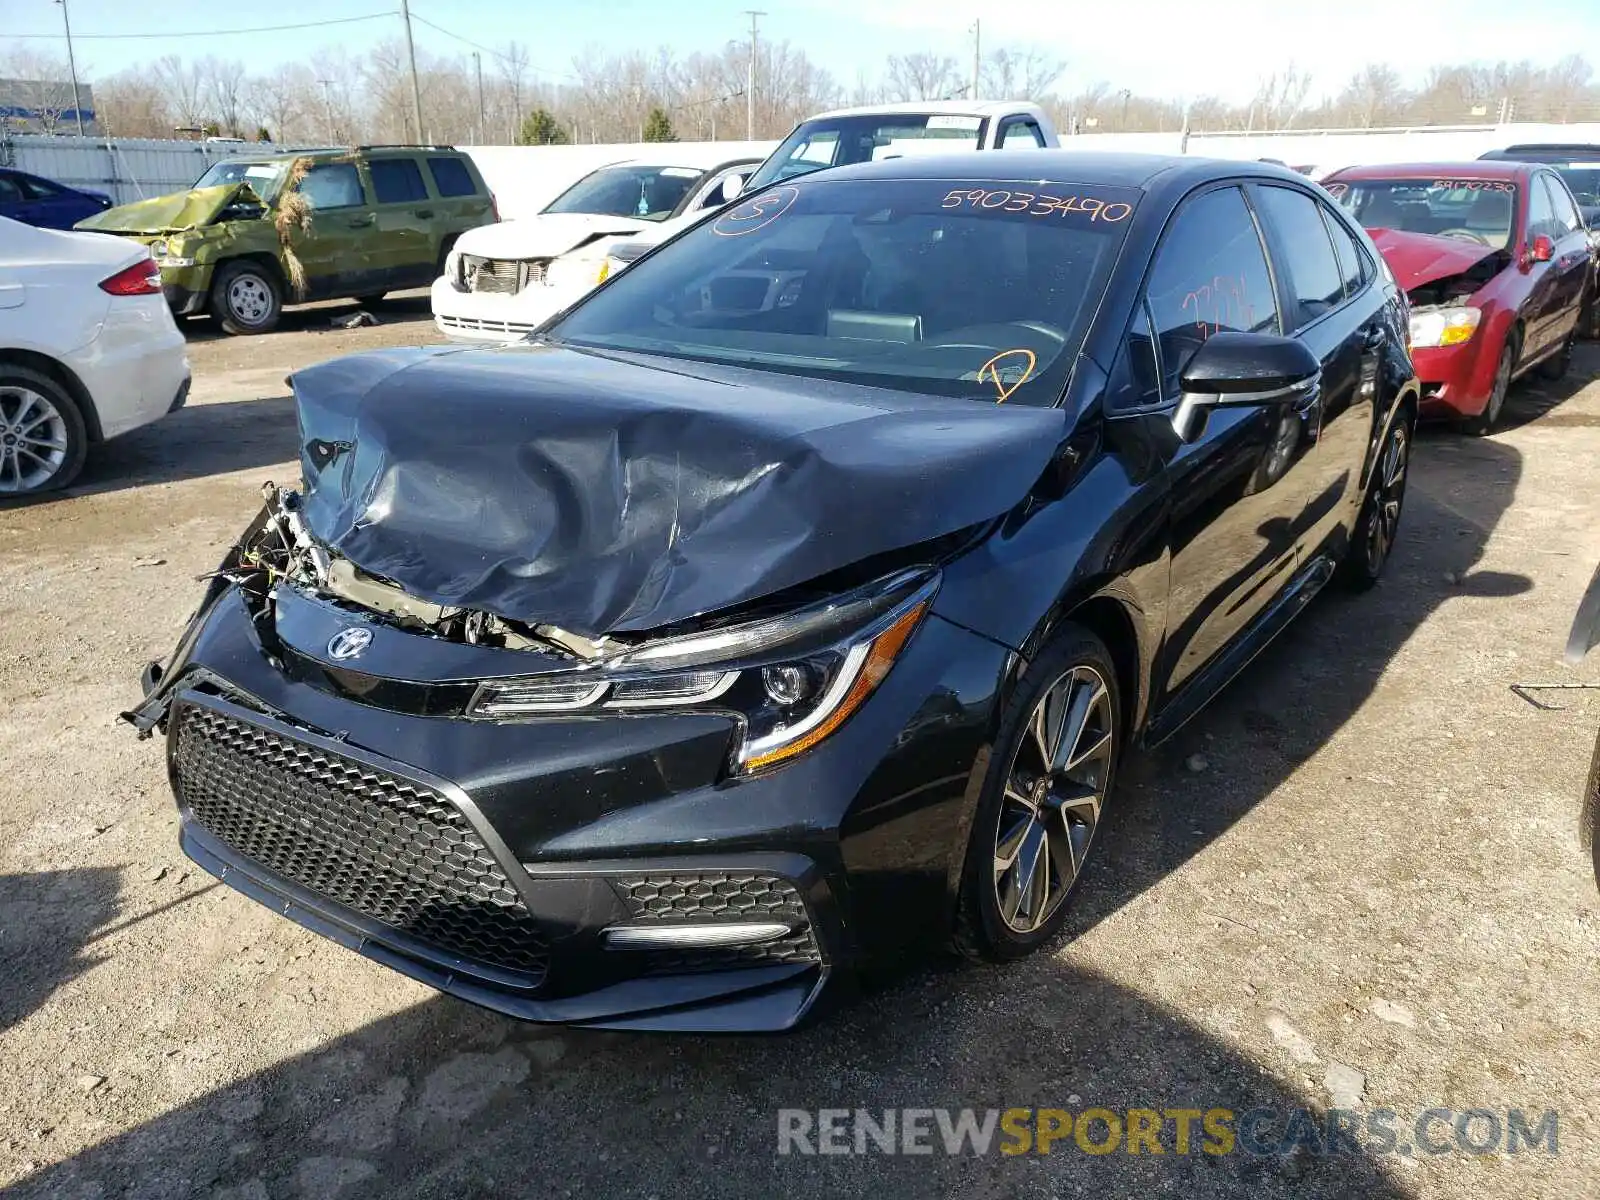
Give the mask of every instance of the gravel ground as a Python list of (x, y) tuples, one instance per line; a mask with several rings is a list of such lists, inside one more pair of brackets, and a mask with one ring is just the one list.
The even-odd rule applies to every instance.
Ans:
[[(1080, 1194), (1569, 1198), (1600, 1195), (1598, 896), (1575, 837), (1577, 800), (1600, 711), (1593, 692), (1545, 693), (1563, 709), (1541, 712), (1508, 690), (1512, 683), (1594, 680), (1600, 663), (1569, 670), (1558, 659), (1566, 628), (1600, 551), (1594, 483), (1600, 426), (1600, 347), (1584, 346), (1573, 378), (1513, 394), (1513, 427), (1484, 441), (1427, 431), (1418, 445), (1401, 544), (1383, 586), (1361, 598), (1326, 596), (1174, 743), (1128, 768), (1065, 940), (1013, 969), (933, 966), (873, 989), (795, 1035), (763, 1039), (647, 1037), (521, 1026), (437, 995), (293, 926), (214, 882), (180, 856), (159, 741), (139, 742), (114, 716), (136, 698), (139, 666), (169, 651), (210, 567), (256, 507), (262, 479), (294, 477), (294, 420), (285, 371), (351, 349), (429, 341), (425, 299), (388, 304), (380, 328), (334, 333), (316, 308), (264, 339), (220, 339), (194, 331), (192, 407), (103, 451), (70, 494), (0, 513), (0, 780), (0, 1186), (25, 1197), (441, 1197), (477, 1194), (730, 1195), (1074, 1196)], [(1056, 1106), (1323, 1109), (1334, 1103), (1397, 1111), (1403, 1136), (1425, 1108), (1558, 1111), (1560, 1152), (1250, 1156), (1085, 1154), (1066, 1141), (1047, 1156), (778, 1156), (777, 1109)]]

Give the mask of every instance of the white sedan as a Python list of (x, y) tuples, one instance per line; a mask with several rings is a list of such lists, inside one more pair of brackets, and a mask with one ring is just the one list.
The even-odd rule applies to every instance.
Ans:
[(0, 217), (0, 499), (66, 487), (80, 472), (90, 446), (155, 420), (183, 405), (191, 377), (184, 340), (163, 297), (160, 274), (145, 245), (104, 234), (45, 230)]
[(728, 161), (711, 168), (634, 161), (608, 165), (585, 176), (535, 216), (470, 229), (456, 241), (432, 290), (432, 308), (438, 330), (453, 341), (504, 341), (520, 338), (599, 284), (609, 247), (661, 224), (670, 228), (732, 200), (760, 159)]

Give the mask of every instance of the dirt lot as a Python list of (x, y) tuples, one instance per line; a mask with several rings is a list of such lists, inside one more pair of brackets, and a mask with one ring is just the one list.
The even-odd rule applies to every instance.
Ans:
[[(136, 697), (139, 665), (168, 651), (220, 552), (253, 511), (262, 479), (294, 477), (294, 429), (285, 371), (354, 348), (429, 341), (425, 300), (390, 304), (380, 328), (332, 333), (318, 309), (265, 339), (194, 338), (192, 407), (105, 450), (69, 495), (0, 514), (0, 908), (0, 1184), (25, 1197), (608, 1195), (1072, 1195), (1554, 1197), (1600, 1196), (1600, 903), (1576, 841), (1576, 803), (1600, 711), (1596, 692), (1545, 693), (1564, 709), (1540, 711), (1508, 690), (1513, 682), (1600, 679), (1600, 661), (1572, 671), (1558, 662), (1567, 624), (1600, 552), (1600, 381), (1600, 347), (1584, 347), (1576, 379), (1513, 395), (1514, 427), (1486, 441), (1428, 432), (1419, 443), (1402, 538), (1388, 580), (1371, 596), (1325, 598), (1174, 744), (1129, 768), (1066, 941), (1008, 970), (937, 966), (880, 989), (796, 1035), (770, 1039), (650, 1038), (521, 1026), (436, 995), (284, 921), (214, 882), (181, 858), (158, 741), (139, 742), (114, 716)], [(1314, 1157), (1086, 1155), (1066, 1142), (1047, 1157), (778, 1157), (780, 1107), (1326, 1107), (1357, 1090), (1362, 1108), (1396, 1110), (1403, 1133), (1424, 1108), (1557, 1110), (1560, 1152)]]

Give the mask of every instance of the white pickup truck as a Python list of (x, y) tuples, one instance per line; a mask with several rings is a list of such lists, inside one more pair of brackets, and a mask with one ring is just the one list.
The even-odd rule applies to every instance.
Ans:
[[(847, 108), (819, 114), (800, 123), (739, 188), (724, 193), (725, 199), (827, 167), (919, 154), (977, 150), (1042, 149), (1060, 146), (1055, 127), (1041, 108), (1028, 102), (944, 100), (908, 102)], [(655, 226), (607, 249), (607, 275), (624, 268), (653, 246), (708, 215), (711, 210), (700, 210)]]

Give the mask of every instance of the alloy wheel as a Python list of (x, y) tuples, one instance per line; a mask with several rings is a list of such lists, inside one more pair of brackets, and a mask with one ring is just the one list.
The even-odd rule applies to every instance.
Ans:
[(227, 294), (230, 311), (241, 322), (252, 325), (261, 323), (270, 314), (272, 307), (272, 296), (266, 283), (254, 275), (241, 274), (229, 284)]
[(1396, 540), (1404, 496), (1410, 445), (1409, 432), (1404, 422), (1398, 422), (1390, 434), (1374, 477), (1372, 512), (1367, 531), (1366, 555), (1369, 569), (1374, 575), (1381, 569)]
[(1098, 823), (1115, 757), (1115, 730), (1111, 694), (1104, 678), (1095, 668), (1079, 664), (1062, 675), (1037, 701), (1007, 775), (994, 841), (993, 882), (1000, 917), (1014, 933), (1028, 933), (1039, 929), (1059, 908), (1082, 868)]
[(27, 387), (0, 385), (0, 494), (18, 494), (36, 490), (50, 481), (62, 468), (68, 456), (68, 429), (66, 419), (45, 396)]

